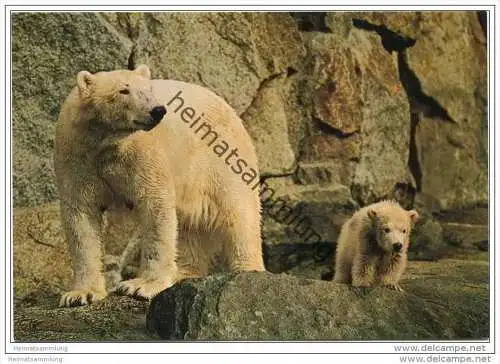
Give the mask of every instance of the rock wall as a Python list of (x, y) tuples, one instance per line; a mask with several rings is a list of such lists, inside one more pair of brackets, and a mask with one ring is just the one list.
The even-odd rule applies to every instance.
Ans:
[[(141, 63), (149, 64), (155, 78), (169, 78), (192, 82), (208, 87), (226, 99), (240, 114), (257, 147), (262, 175), (269, 191), (263, 230), (265, 244), (304, 243), (304, 230), (277, 216), (284, 204), (302, 217), (310, 231), (317, 233), (320, 242), (335, 241), (342, 223), (357, 207), (387, 197), (397, 198), (406, 207), (416, 206), (424, 217), (418, 244), (436, 249), (445, 237), (452, 237), (457, 245), (466, 240), (471, 245), (487, 240), (487, 213), (488, 195), (486, 35), (476, 12), (399, 12), (317, 13), (21, 13), (12, 16), (13, 108), (13, 182), (15, 207), (30, 207), (56, 200), (52, 161), (54, 130), (59, 108), (80, 70), (94, 72), (119, 68), (132, 68)], [(440, 223), (447, 223), (445, 234)]]

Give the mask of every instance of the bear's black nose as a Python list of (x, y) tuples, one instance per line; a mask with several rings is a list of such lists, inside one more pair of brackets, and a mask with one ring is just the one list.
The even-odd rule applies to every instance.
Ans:
[(393, 245), (393, 250), (396, 252), (402, 251), (401, 250), (403, 246), (401, 243), (396, 243), (394, 244)]
[(166, 110), (164, 106), (155, 106), (150, 113), (151, 117), (155, 122), (159, 122), (163, 118), (166, 113)]

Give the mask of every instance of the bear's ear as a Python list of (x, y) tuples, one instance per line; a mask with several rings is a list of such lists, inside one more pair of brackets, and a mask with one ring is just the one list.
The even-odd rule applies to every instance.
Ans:
[(370, 208), (369, 210), (368, 208), (367, 214), (370, 219), (375, 220), (377, 217), (377, 213), (374, 209)]
[(80, 71), (77, 76), (77, 83), (78, 87), (83, 94), (87, 94), (89, 91), (89, 86), (92, 82), (94, 77), (90, 72), (86, 71)]
[(415, 224), (419, 219), (419, 215), (417, 211), (415, 210), (410, 210), (412, 211), (408, 211), (409, 216), (412, 222), (413, 223)]
[(146, 65), (143, 64), (139, 66), (133, 71), (144, 77), (148, 79), (151, 79), (151, 73), (149, 67)]

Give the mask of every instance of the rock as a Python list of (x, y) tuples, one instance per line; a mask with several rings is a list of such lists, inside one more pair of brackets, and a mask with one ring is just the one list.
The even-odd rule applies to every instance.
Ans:
[(16, 341), (25, 341), (42, 342), (46, 341), (71, 342), (110, 341), (150, 341), (153, 337), (146, 332), (145, 317), (149, 302), (136, 300), (126, 297), (112, 295), (101, 301), (89, 306), (70, 308), (57, 308), (59, 296), (41, 297), (37, 295), (31, 295), (15, 302), (14, 309), (14, 337)]
[(207, 87), (224, 97), (240, 114), (249, 106), (262, 81), (273, 75), (282, 73), (289, 67), (295, 67), (303, 50), (300, 40), (300, 36), (291, 17), (284, 13), (153, 13), (110, 15), (113, 22), (121, 24), (123, 33), (131, 32), (135, 35), (136, 45), (132, 59), (133, 64), (146, 63), (152, 68), (154, 77), (159, 78), (168, 78), (197, 83)]
[(289, 243), (304, 243), (331, 242), (335, 241), (340, 231), (341, 226), (352, 214), (358, 206), (351, 196), (349, 189), (342, 185), (330, 185), (322, 187), (316, 185), (296, 186), (291, 178), (268, 178), (261, 190), (261, 196), (263, 211), (263, 241), (268, 244)]
[(476, 97), (477, 93), (485, 95), (486, 89), (485, 79), (486, 75), (486, 41), (482, 32), (478, 16), (473, 12), (422, 12), (420, 19), (420, 29), (418, 39), (414, 46), (408, 49), (408, 65), (419, 79), (424, 94), (434, 98), (446, 111), (452, 120), (460, 124), (465, 123), (480, 126), (483, 122), (481, 115), (484, 107), (484, 101)]
[[(297, 169), (293, 177), (294, 183), (301, 185), (341, 185), (348, 186), (353, 179), (355, 162), (347, 163), (338, 159), (334, 159), (331, 161), (309, 163), (305, 162), (298, 163)], [(331, 147), (334, 143), (327, 144)], [(338, 149), (345, 151), (342, 147)]]
[(359, 54), (361, 71), (365, 78), (363, 92), (364, 98), (362, 127), (360, 131), (363, 145), (360, 160), (357, 166), (353, 182), (353, 192), (355, 199), (366, 205), (384, 198), (392, 197), (394, 188), (399, 184), (414, 185), (408, 165), (410, 118), (408, 101), (398, 78), (398, 70), (395, 56), (386, 51), (377, 37), (371, 33), (362, 30), (352, 29), (350, 44), (360, 44), (356, 49)]
[(299, 277), (314, 279), (320, 279), (323, 275), (332, 271), (332, 264), (335, 252), (335, 245), (331, 242), (319, 242), (310, 244), (306, 243), (282, 243), (278, 244), (266, 243), (263, 244), (263, 251), (266, 270), (272, 273), (287, 273)]
[(413, 260), (432, 260), (434, 261), (444, 257), (451, 251), (450, 246), (445, 244), (443, 237), (443, 230), (441, 224), (431, 217), (423, 215), (417, 223), (411, 236), (408, 257)]
[(61, 229), (58, 205), (50, 204), (39, 208), (25, 209), (15, 209), (13, 217), (13, 237), (14, 241), (13, 248), (14, 297), (20, 299), (31, 296), (37, 296), (58, 295), (68, 289), (72, 275), (70, 258)]
[(486, 251), (488, 250), (489, 230), (488, 225), (469, 224), (449, 222), (447, 223), (442, 223), (444, 239), (448, 244), (466, 249), (481, 250)]
[(419, 174), (417, 183), (424, 197), (437, 200), (442, 210), (462, 208), (484, 203), (488, 200), (487, 153), (487, 135), (486, 43), (477, 14), (473, 12), (423, 12), (415, 19), (419, 30), (415, 45), (407, 49), (407, 57), (400, 63), (402, 80), (407, 90), (413, 110), (420, 114), (413, 126), (417, 153)]
[[(241, 116), (245, 126), (256, 148), (259, 162), (260, 176), (281, 175), (293, 172), (295, 165), (295, 154), (289, 141), (288, 122), (287, 114), (282, 94), (284, 79), (280, 77), (271, 80), (261, 87), (252, 103)], [(271, 154), (274, 158), (268, 158)]]
[(433, 14), (430, 12), (388, 12), (354, 12), (345, 14), (352, 19), (357, 20), (364, 20), (375, 26), (385, 28), (389, 30), (408, 37), (415, 38), (420, 37), (422, 30), (421, 23), (422, 13)]
[[(385, 50), (379, 37), (373, 33), (355, 28), (342, 14), (332, 20), (330, 28), (334, 34), (315, 33), (305, 37), (310, 63), (305, 67), (313, 72), (307, 84), (313, 94), (311, 102), (313, 117), (308, 135), (304, 142), (298, 163), (335, 162), (343, 183), (350, 188), (356, 201), (364, 205), (388, 197), (398, 197), (399, 186), (407, 186), (414, 189), (414, 182), (407, 164), (409, 150), (410, 126), (409, 103), (398, 75), (397, 56)], [(344, 30), (335, 31), (337, 26)]]
[[(335, 46), (329, 49), (329, 53), (322, 55), (324, 58), (324, 63), (321, 67), (321, 78), (313, 97), (313, 116), (322, 122), (333, 128), (342, 134), (351, 134), (360, 131), (362, 120), (362, 111), (363, 99), (361, 71), (359, 61), (355, 55), (353, 50), (345, 46)], [(313, 45), (318, 44), (313, 41)]]
[(488, 190), (487, 157), (480, 156), (481, 138), (477, 131), (481, 130), (477, 124), (475, 130), (472, 125), (460, 125), (423, 118), (416, 127), (416, 141), (419, 164), (422, 176), (420, 184), (423, 198), (437, 200), (441, 210), (461, 209), (478, 204), (485, 204), (488, 200)]
[(83, 69), (92, 72), (126, 67), (128, 58), (132, 48), (132, 42), (114, 31), (99, 13), (17, 13), (12, 16), (12, 39), (13, 129), (13, 197), (15, 206), (28, 206), (39, 205), (56, 199), (57, 195), (54, 179), (52, 156), (54, 146), (55, 126), (60, 106), (75, 83), (76, 74)]
[(165, 340), (364, 340), (438, 340), (487, 338), (489, 334), (488, 266), (486, 261), (467, 262), (450, 260), (439, 263), (410, 263), (407, 276), (401, 283), (408, 293), (400, 293), (384, 288), (373, 289), (364, 294), (349, 286), (329, 282), (299, 278), (283, 274), (275, 275), (268, 273), (248, 273), (212, 276), (202, 279), (186, 280), (159, 294), (152, 301), (148, 310), (147, 325), (149, 332)]
[[(327, 23), (332, 30), (337, 23), (344, 27), (346, 17), (351, 18), (355, 26), (380, 37), (383, 47), (390, 52), (398, 52), (398, 72), (415, 116), (412, 121), (410, 146), (414, 151), (410, 156), (416, 187), (428, 201), (437, 200), (442, 210), (468, 207), (477, 204), (484, 204), (487, 199), (487, 143), (486, 84), (486, 42), (479, 18), (475, 12), (360, 12), (329, 15)], [(384, 75), (378, 80), (390, 80), (392, 72)], [(378, 59), (376, 65), (383, 64)]]

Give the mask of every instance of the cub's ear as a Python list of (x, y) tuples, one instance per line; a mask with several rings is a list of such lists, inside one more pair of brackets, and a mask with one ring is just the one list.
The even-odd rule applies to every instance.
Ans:
[(409, 216), (413, 223), (415, 224), (419, 219), (419, 215), (417, 211), (415, 210), (410, 210), (412, 211), (408, 211)]
[(90, 85), (93, 81), (94, 77), (90, 72), (86, 71), (80, 71), (77, 75), (77, 85), (80, 90), (83, 94), (88, 94), (89, 92), (89, 87)]
[(377, 217), (377, 213), (374, 209), (370, 208), (371, 209), (368, 209), (367, 213), (368, 217), (372, 220), (375, 220)]
[(133, 71), (144, 77), (148, 79), (151, 79), (151, 73), (149, 68), (147, 65), (141, 64), (143, 65), (140, 65)]

